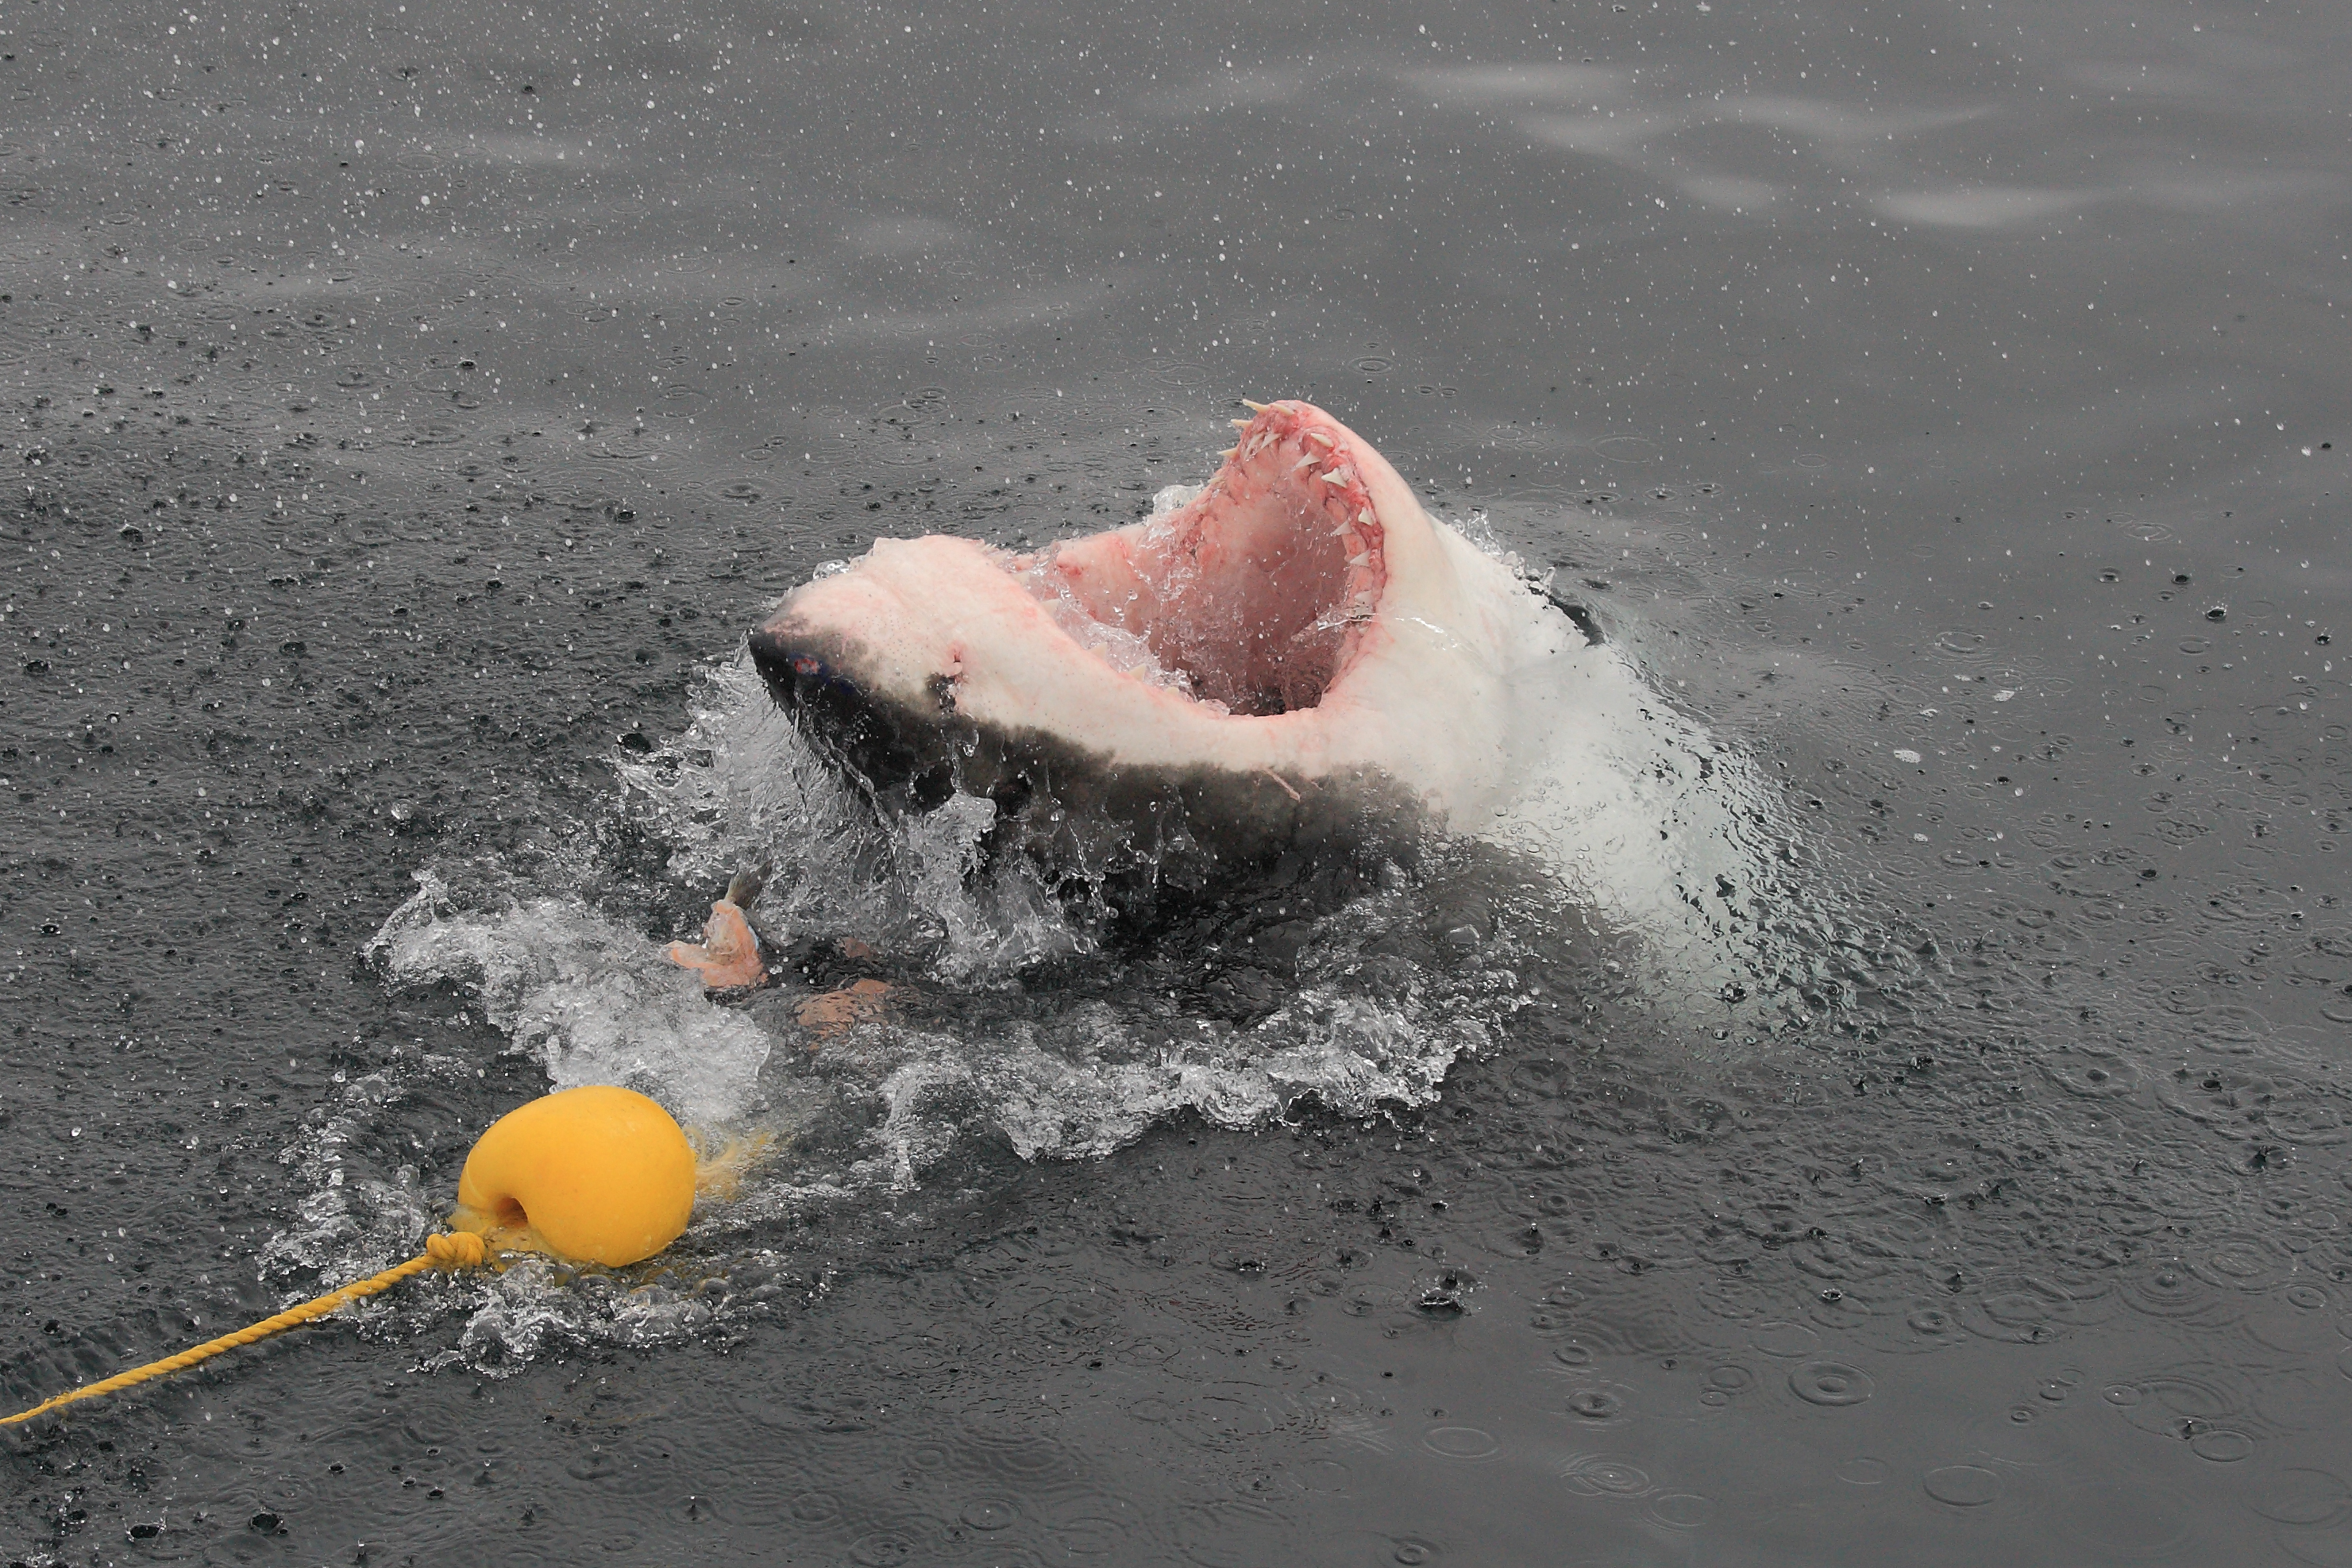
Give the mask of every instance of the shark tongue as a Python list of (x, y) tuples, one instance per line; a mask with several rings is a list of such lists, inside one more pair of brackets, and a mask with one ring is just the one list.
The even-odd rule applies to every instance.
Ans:
[(1192, 694), (1243, 716), (1268, 716), (1314, 707), (1349, 664), (1360, 625), (1376, 612), (1386, 584), (1385, 532), (1352, 456), (1349, 434), (1312, 405), (1287, 402), (1266, 405), (1246, 423), (1221, 468), (1191, 501), (1141, 527), (1058, 546), (1038, 561), (1054, 591), (1103, 625), (1143, 643), (1160, 668), (1180, 674)]

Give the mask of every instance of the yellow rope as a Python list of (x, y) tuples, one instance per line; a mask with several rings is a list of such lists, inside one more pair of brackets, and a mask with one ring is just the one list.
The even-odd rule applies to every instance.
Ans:
[(481, 1237), (467, 1231), (428, 1236), (425, 1253), (371, 1278), (356, 1281), (249, 1326), (161, 1360), (62, 1394), (19, 1414), (0, 1419), (0, 1427), (18, 1425), (62, 1406), (104, 1395), (175, 1372), (219, 1354), (332, 1312), (346, 1304), (383, 1291), (415, 1273), (436, 1267), (453, 1270), (483, 1264), (488, 1253)]

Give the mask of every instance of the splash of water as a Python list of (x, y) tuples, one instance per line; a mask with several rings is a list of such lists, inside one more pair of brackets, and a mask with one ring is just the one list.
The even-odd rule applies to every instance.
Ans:
[[(368, 944), (367, 954), (395, 988), (455, 985), (559, 1086), (617, 1082), (654, 1095), (698, 1132), (764, 1131), (777, 1153), (732, 1201), (705, 1205), (688, 1240), (719, 1245), (812, 1205), (919, 1198), (930, 1174), (983, 1149), (1027, 1159), (1103, 1156), (1183, 1113), (1236, 1129), (1278, 1118), (1307, 1096), (1349, 1116), (1430, 1103), (1459, 1054), (1491, 1049), (1515, 1012), (1544, 997), (1610, 995), (1664, 1018), (1756, 1022), (1786, 977), (1783, 943), (1761, 907), (1788, 884), (1787, 836), (1751, 762), (1664, 703), (1613, 646), (1574, 647), (1538, 593), (1527, 591), (1507, 609), (1526, 618), (1525, 656), (1510, 676), (1518, 719), (1507, 785), (1417, 864), (1352, 881), (1286, 869), (1269, 887), (1139, 947), (1123, 946), (1100, 898), (1045, 883), (1021, 856), (986, 853), (994, 805), (963, 795), (909, 822), (878, 822), (777, 711), (741, 651), (707, 672), (690, 723), (673, 742), (618, 761), (622, 787), (576, 854), (521, 874), (496, 862), (439, 862)], [(865, 951), (891, 979), (888, 1007), (837, 1028), (812, 1025), (799, 1009), (823, 979), (715, 1002), (659, 948), (699, 922), (688, 888), (714, 890), (740, 867), (771, 865), (753, 919), (780, 952)], [(361, 1273), (421, 1221), (415, 1173), (350, 1171), (324, 1132), (296, 1161), (321, 1185), (272, 1253), (278, 1272)], [(479, 1364), (531, 1354), (550, 1335), (610, 1338), (688, 1332), (709, 1306), (690, 1291), (552, 1307), (527, 1270), (478, 1301), (463, 1354)], [(649, 880), (642, 860), (609, 852), (619, 836), (655, 849), (665, 870)]]

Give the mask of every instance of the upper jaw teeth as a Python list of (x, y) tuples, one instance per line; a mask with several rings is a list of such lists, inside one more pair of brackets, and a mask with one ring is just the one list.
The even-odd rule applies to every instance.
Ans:
[(1248, 433), (1222, 455), (1228, 462), (1249, 463), (1286, 442), (1295, 442), (1304, 452), (1282, 472), (1318, 480), (1342, 500), (1358, 503), (1353, 523), (1343, 522), (1330, 531), (1333, 538), (1342, 540), (1350, 570), (1363, 567), (1376, 550), (1370, 540), (1378, 517), (1361, 489), (1361, 479), (1336, 435), (1321, 428), (1300, 429), (1285, 417), (1286, 411), (1275, 409), (1275, 419), (1266, 418), (1270, 406), (1243, 400), (1258, 418), (1232, 421), (1235, 428)]

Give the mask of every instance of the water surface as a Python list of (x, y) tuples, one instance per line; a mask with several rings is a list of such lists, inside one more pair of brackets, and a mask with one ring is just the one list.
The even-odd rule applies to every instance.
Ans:
[[(373, 13), (44, 4), (0, 15), (0, 448), (8, 490), (0, 1165), (12, 1197), (5, 1392), (23, 1406), (413, 1252), (481, 1125), (552, 1082), (635, 1081), (711, 1127), (768, 1129), (783, 1149), (654, 1269), (449, 1281), (11, 1439), (0, 1535), (13, 1561), (1129, 1563), (2341, 1563), (2352, 1558), (2345, 1024), (2352, 1019), (2339, 654), (2347, 400), (2346, 16), (2324, 5), (1533, 5), (1475, 17), (1423, 9), (396, 6)], [(1312, 398), (1380, 445), (1429, 502), (1589, 610), (1660, 699), (1755, 783), (1720, 916), (1746, 967), (1706, 1014), (1664, 1002), (1632, 931), (1512, 858), (1458, 844), (1406, 869), (1316, 869), (1136, 936), (972, 866), (970, 820), (884, 833), (849, 810), (742, 674), (739, 632), (823, 562), (927, 530), (1027, 545), (1126, 521), (1207, 471), (1241, 396)], [(727, 1009), (677, 987), (654, 956), (756, 854), (814, 987), (885, 974), (901, 1009), (850, 1043), (810, 1052), (791, 991)]]

